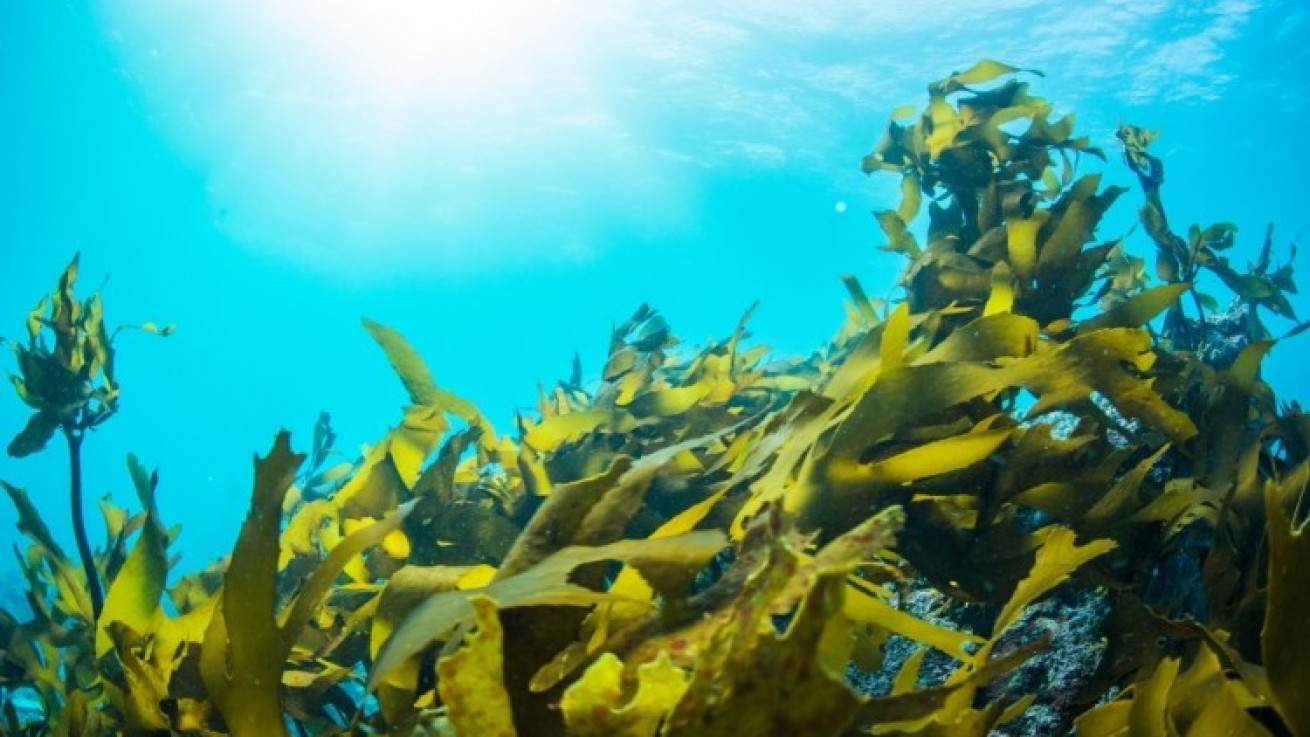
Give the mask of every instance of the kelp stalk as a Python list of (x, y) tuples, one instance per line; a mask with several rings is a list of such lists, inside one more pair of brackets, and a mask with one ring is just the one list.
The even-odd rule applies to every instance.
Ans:
[(74, 421), (66, 421), (62, 426), (69, 450), (70, 488), (70, 500), (73, 526), (80, 559), (86, 578), (94, 619), (98, 621), (103, 610), (104, 596), (102, 586), (86, 531), (83, 508), (81, 447), (85, 431)]

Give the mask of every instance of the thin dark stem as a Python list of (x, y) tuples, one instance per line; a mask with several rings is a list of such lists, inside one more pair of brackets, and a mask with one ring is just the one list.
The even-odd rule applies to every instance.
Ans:
[(92, 605), (93, 619), (98, 622), (103, 606), (103, 593), (93, 554), (87, 535), (83, 510), (82, 473), (80, 451), (83, 437), (82, 430), (70, 424), (65, 424), (63, 428), (68, 445), (70, 462), (70, 496), (73, 526), (80, 558), (87, 581), (87, 585)]
[(1193, 298), (1197, 312), (1197, 320), (1200, 330), (1204, 332), (1206, 325), (1206, 317), (1200, 296), (1196, 289), (1197, 273), (1198, 269), (1194, 264), (1185, 280), (1194, 285), (1188, 290)]

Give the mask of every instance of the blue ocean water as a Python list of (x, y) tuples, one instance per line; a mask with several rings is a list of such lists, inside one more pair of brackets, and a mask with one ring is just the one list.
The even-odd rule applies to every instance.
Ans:
[[(871, 294), (893, 296), (899, 261), (875, 247), (884, 240), (869, 212), (896, 206), (896, 178), (866, 178), (858, 168), (896, 106), (924, 103), (926, 84), (987, 56), (1045, 73), (1032, 84), (1108, 152), (1109, 162), (1083, 161), (1113, 184), (1135, 185), (1112, 136), (1120, 120), (1162, 131), (1152, 150), (1167, 162), (1166, 204), (1177, 226), (1228, 220), (1240, 226), (1236, 262), (1254, 259), (1267, 223), (1275, 223), (1279, 257), (1310, 233), (1304, 121), (1310, 120), (1310, 8), (1302, 1), (1037, 3), (1030, 0), (986, 0), (892, 8), (882, 2), (620, 3), (386, 1), (181, 4), (160, 2), (37, 3), (7, 0), (0, 16), (0, 336), (21, 337), (24, 317), (78, 250), (84, 290), (102, 286), (110, 323), (176, 322), (172, 338), (125, 333), (118, 344), (122, 412), (87, 441), (87, 494), (134, 501), (123, 458), (130, 451), (160, 470), (162, 517), (183, 526), (181, 570), (194, 570), (231, 547), (248, 500), (252, 458), (285, 426), (303, 448), (320, 410), (330, 411), (344, 449), (373, 441), (398, 419), (405, 393), (359, 322), (366, 315), (400, 330), (425, 355), (440, 385), (474, 401), (503, 429), (535, 402), (536, 386), (567, 375), (576, 350), (587, 378), (599, 373), (611, 325), (649, 301), (690, 344), (729, 333), (754, 299), (753, 334), (781, 355), (807, 353), (842, 323), (842, 274), (857, 274)], [(26, 459), (0, 458), (0, 478), (30, 490), (59, 540), (69, 541), (65, 457), (56, 447)], [(1283, 399), (1310, 401), (1301, 373), (1308, 336), (1277, 346), (1265, 375)], [(1131, 231), (1140, 194), (1133, 189), (1100, 228), (1101, 238)], [(27, 413), (12, 396), (0, 401), (0, 433), (18, 432)], [(0, 504), (0, 544), (17, 542), (13, 510)], [(1135, 231), (1128, 248), (1149, 257), (1149, 239)]]

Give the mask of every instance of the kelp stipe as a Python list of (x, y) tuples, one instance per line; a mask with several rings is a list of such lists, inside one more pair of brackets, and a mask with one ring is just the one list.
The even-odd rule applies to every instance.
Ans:
[[(58, 430), (67, 442), (72, 520), (88, 598), (87, 621), (99, 620), (104, 601), (102, 582), (87, 535), (84, 514), (81, 450), (86, 433), (107, 421), (118, 409), (119, 387), (114, 374), (114, 338), (104, 322), (103, 303), (98, 293), (81, 302), (74, 293), (80, 254), (75, 254), (51, 295), (42, 298), (27, 318), (27, 344), (13, 343), (20, 374), (9, 377), (20, 399), (34, 410), (23, 430), (8, 444), (7, 453), (20, 458), (41, 450)], [(174, 326), (158, 327), (151, 323), (133, 326), (158, 335), (170, 335)], [(53, 335), (53, 347), (46, 344), (44, 334), (48, 329)]]

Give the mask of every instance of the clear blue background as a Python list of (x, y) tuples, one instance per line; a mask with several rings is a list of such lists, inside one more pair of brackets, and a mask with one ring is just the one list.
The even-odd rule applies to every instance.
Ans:
[[(84, 294), (102, 284), (110, 322), (177, 322), (169, 340), (127, 332), (118, 342), (122, 413), (87, 441), (88, 494), (134, 504), (122, 459), (129, 450), (162, 470), (161, 507), (168, 523), (183, 523), (182, 570), (196, 569), (231, 546), (246, 506), (252, 459), (285, 426), (303, 448), (319, 410), (330, 410), (345, 450), (376, 439), (397, 419), (405, 395), (358, 320), (370, 316), (401, 330), (428, 359), (439, 384), (476, 401), (502, 429), (534, 404), (537, 386), (567, 375), (575, 349), (589, 378), (597, 375), (610, 327), (645, 300), (665, 312), (677, 334), (693, 344), (731, 331), (743, 309), (759, 298), (753, 333), (783, 356), (817, 348), (842, 321), (840, 274), (857, 273), (872, 294), (890, 296), (900, 263), (875, 248), (883, 239), (868, 212), (896, 206), (896, 179), (860, 175), (859, 160), (876, 142), (893, 107), (923, 103), (925, 84), (986, 56), (1045, 71), (1033, 90), (1078, 115), (1078, 127), (1107, 149), (1106, 182), (1132, 185), (1111, 134), (1120, 119), (1164, 131), (1155, 149), (1168, 163), (1167, 205), (1176, 227), (1231, 219), (1240, 226), (1239, 263), (1253, 257), (1267, 222), (1276, 222), (1280, 250), (1307, 235), (1310, 25), (1304, 0), (1102, 1), (1068, 5), (1015, 0), (933, 3), (889, 11), (882, 2), (751, 3), (383, 2), (4, 2), (0, 3), (0, 335), (22, 339), (25, 314), (80, 249)], [(29, 490), (70, 550), (64, 452), (56, 446), (22, 461), (0, 456), (0, 477)], [(1304, 400), (1305, 336), (1276, 349), (1267, 374), (1282, 398)], [(1109, 238), (1130, 229), (1140, 196), (1134, 188), (1099, 232)], [(23, 405), (0, 396), (0, 429), (6, 441), (27, 419)], [(0, 503), (0, 544), (17, 542), (13, 510)], [(1151, 246), (1136, 232), (1129, 247), (1146, 256)]]

